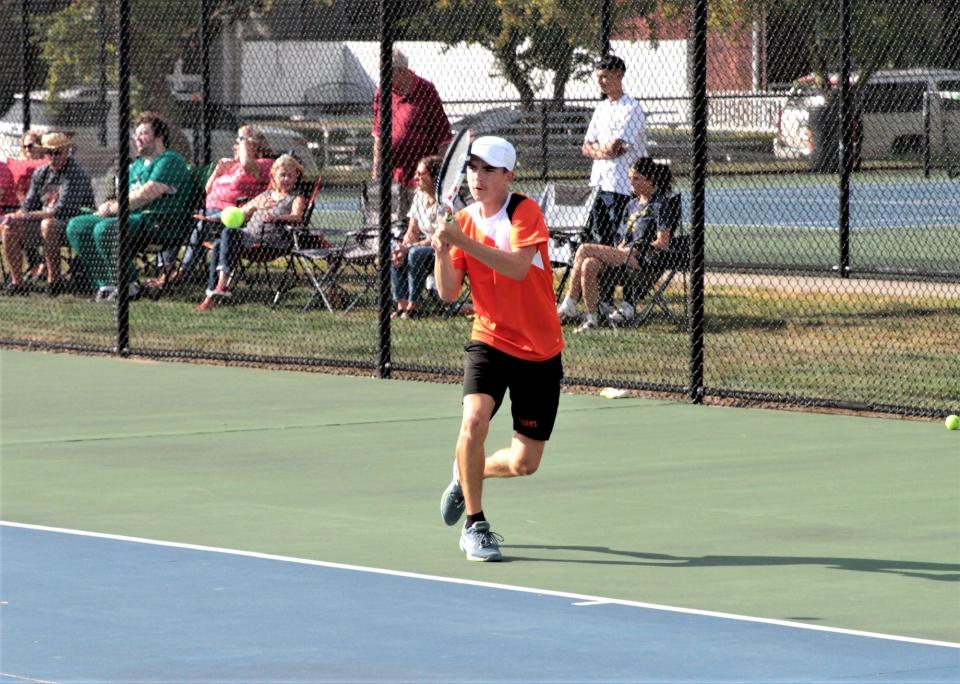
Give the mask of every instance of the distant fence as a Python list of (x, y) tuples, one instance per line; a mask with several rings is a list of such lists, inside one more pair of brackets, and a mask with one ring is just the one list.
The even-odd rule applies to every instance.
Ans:
[[(626, 89), (646, 110), (646, 154), (670, 165), (684, 210), (677, 243), (690, 248), (670, 260), (673, 269), (633, 303), (640, 314), (625, 324), (601, 315), (602, 329), (581, 335), (566, 328), (565, 382), (584, 388), (614, 386), (704, 401), (871, 410), (926, 416), (960, 412), (960, 303), (960, 192), (944, 156), (954, 152), (951, 120), (940, 116), (954, 101), (932, 107), (926, 118), (895, 109), (896, 125), (919, 125), (918, 140), (948, 141), (939, 148), (910, 144), (914, 132), (894, 132), (895, 148), (860, 160), (857, 145), (876, 133), (877, 118), (858, 121), (848, 76), (858, 46), (899, 44), (897, 68), (951, 66), (954, 30), (940, 51), (914, 52), (939, 40), (903, 42), (898, 35), (870, 33), (882, 26), (924, 29), (943, 3), (836, 3), (836, 13), (823, 3), (765, 3), (764, 16), (722, 30), (726, 54), (720, 62), (708, 37), (707, 0), (688, 2), (691, 14), (661, 23), (660, 43), (649, 40), (648, 23), (635, 16), (613, 21), (645, 4), (599, 1), (577, 20), (590, 32), (586, 42), (554, 26), (521, 26), (533, 49), (523, 59), (543, 59), (521, 84), (516, 49), (492, 53), (479, 45), (495, 45), (483, 31), (500, 22), (544, 17), (499, 15), (499, 3), (456, 3), (464, 47), (437, 44), (437, 3), (337, 0), (317, 10), (316, 35), (301, 35), (300, 15), (279, 2), (255, 17), (230, 15), (246, 3), (110, 1), (102, 22), (75, 3), (48, 15), (31, 14), (40, 3), (18, 3), (27, 9), (21, 41), (25, 73), (4, 62), (0, 76), (23, 92), (39, 87), (35, 75), (78, 64), (95, 78), (59, 114), (39, 98), (19, 100), (0, 124), (6, 157), (20, 156), (19, 133), (73, 130), (77, 162), (95, 172), (97, 202), (115, 193), (119, 212), (92, 251), (71, 218), (63, 251), (66, 293), (46, 297), (43, 277), (18, 287), (40, 257), (29, 248), (19, 273), (3, 264), (10, 297), (0, 297), (0, 344), (59, 349), (331, 369), (388, 377), (457, 378), (469, 325), (469, 299), (450, 308), (425, 291), (421, 318), (393, 318), (391, 148), (373, 169), (372, 92), (382, 82), (386, 111), (395, 73), (392, 49), (402, 37), (415, 72), (444, 84), (442, 105), (451, 126), (511, 137), (522, 154), (514, 189), (539, 200), (566, 184), (584, 198), (592, 163), (579, 150), (599, 100), (592, 60), (612, 50), (627, 62)], [(293, 229), (287, 247), (251, 253), (233, 265), (233, 296), (215, 311), (196, 312), (212, 277), (205, 248), (222, 236), (216, 223), (198, 226), (191, 213), (206, 209), (204, 197), (164, 228), (174, 232), (172, 243), (144, 240), (123, 208), (133, 190), (123, 179), (136, 152), (126, 129), (132, 116), (148, 106), (162, 109), (199, 182), (207, 164), (232, 155), (239, 127), (250, 122), (268, 133), (276, 152), (292, 150), (323, 183), (304, 183), (318, 192), (309, 223)], [(769, 67), (772, 80), (788, 81), (816, 69), (841, 74), (821, 109), (788, 107), (785, 93), (764, 91), (762, 75)], [(163, 277), (157, 266), (181, 265), (194, 227), (201, 236), (197, 268), (150, 299), (129, 278)], [(550, 227), (582, 228), (590, 206), (568, 206), (551, 214)], [(549, 101), (558, 55), (572, 71), (562, 108)], [(73, 40), (42, 53), (30, 40), (68, 22)], [(105, 146), (91, 113), (102, 97), (108, 107)], [(155, 40), (130, 46), (131, 26), (150, 25)], [(183, 60), (175, 92), (167, 93), (172, 57)], [(389, 117), (383, 116), (378, 138), (392, 141)], [(883, 21), (856, 23), (871, 12), (894, 13)], [(934, 85), (947, 93), (952, 76), (945, 72)], [(65, 57), (63, 62), (38, 64), (42, 54)], [(567, 263), (553, 264), (558, 287)], [(770, 33), (749, 31), (753, 22), (771, 27)], [(853, 25), (839, 9), (853, 4)], [(745, 12), (757, 3), (726, 3)], [(556, 3), (562, 13), (582, 3)], [(617, 305), (629, 293), (616, 286)], [(569, 243), (552, 253), (572, 255)], [(758, 91), (747, 91), (754, 73)]]

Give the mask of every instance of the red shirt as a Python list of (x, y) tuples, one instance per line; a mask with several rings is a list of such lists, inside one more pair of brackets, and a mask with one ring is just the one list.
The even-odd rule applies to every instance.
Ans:
[[(394, 91), (392, 95), (391, 145), (393, 168), (393, 180), (411, 187), (416, 167), (421, 158), (438, 153), (441, 147), (452, 138), (449, 122), (445, 114), (439, 94), (432, 83), (414, 74), (410, 92), (403, 96)], [(380, 115), (379, 103), (380, 93), (378, 88), (374, 97), (372, 135), (379, 137)]]
[(211, 185), (210, 190), (206, 196), (205, 207), (210, 210), (221, 210), (228, 206), (236, 205), (238, 198), (251, 199), (265, 190), (269, 182), (273, 159), (260, 158), (255, 161), (260, 168), (259, 179), (249, 174), (239, 160), (234, 161), (230, 169), (216, 178)]
[(17, 197), (15, 180), (6, 162), (0, 162), (0, 211), (13, 208), (18, 207), (20, 203)]
[(480, 203), (475, 203), (460, 211), (456, 217), (467, 236), (483, 244), (506, 251), (536, 245), (537, 251), (524, 280), (516, 280), (500, 273), (458, 248), (450, 248), (453, 267), (468, 273), (475, 315), (471, 339), (482, 342), (514, 357), (534, 361), (550, 359), (563, 351), (564, 341), (554, 299), (553, 279), (547, 247), (548, 231), (538, 204), (528, 198), (517, 205), (511, 222), (507, 215), (507, 201), (494, 217), (482, 218)]
[(30, 186), (33, 174), (39, 167), (47, 163), (46, 159), (8, 159), (7, 165), (14, 178), (15, 190), (18, 198), (17, 205), (21, 204), (29, 191)]

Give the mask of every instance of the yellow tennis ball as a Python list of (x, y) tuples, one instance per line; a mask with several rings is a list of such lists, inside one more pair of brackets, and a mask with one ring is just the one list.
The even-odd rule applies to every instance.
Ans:
[(244, 215), (241, 209), (234, 206), (230, 206), (223, 209), (220, 216), (222, 224), (228, 228), (238, 228), (244, 224)]
[(954, 415), (948, 415), (945, 420), (945, 427), (949, 430), (956, 430), (960, 429), (960, 416)]

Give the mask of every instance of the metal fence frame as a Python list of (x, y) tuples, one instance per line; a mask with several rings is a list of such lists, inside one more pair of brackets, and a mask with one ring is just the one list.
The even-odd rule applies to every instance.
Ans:
[[(691, 208), (687, 336), (688, 372), (685, 385), (620, 381), (613, 379), (567, 378), (568, 385), (610, 386), (682, 394), (690, 403), (701, 404), (707, 398), (734, 399), (749, 403), (798, 404), (813, 407), (924, 416), (940, 415), (944, 407), (913, 406), (870, 402), (851, 402), (822, 397), (797, 396), (705, 386), (704, 377), (704, 303), (705, 195), (708, 154), (707, 130), (709, 117), (721, 117), (729, 110), (750, 109), (760, 131), (771, 127), (769, 105), (778, 103), (781, 97), (737, 92), (707, 95), (707, 15), (709, 0), (693, 0), (689, 40), (692, 44), (691, 98), (683, 98), (690, 102), (691, 140)], [(390, 151), (392, 48), (395, 37), (391, 0), (380, 0), (381, 151), (380, 196), (385, 199), (380, 208), (381, 245), (378, 301), (377, 360), (349, 360), (241, 354), (224, 354), (187, 349), (169, 350), (131, 348), (126, 262), (131, 256), (127, 228), (129, 202), (126, 164), (119, 164), (119, 257), (117, 265), (118, 294), (115, 339), (113, 347), (0, 339), (0, 345), (163, 358), (187, 358), (281, 366), (342, 367), (375, 372), (380, 378), (389, 378), (396, 370), (447, 376), (460, 370), (396, 364), (391, 360), (391, 301), (389, 288), (390, 182), (391, 155)], [(837, 217), (839, 264), (832, 274), (841, 279), (850, 278), (850, 181), (853, 161), (850, 141), (853, 122), (850, 89), (850, 0), (840, 0), (842, 62), (839, 97), (842, 122), (838, 184), (839, 208)], [(130, 121), (130, 0), (115, 0), (120, 20), (119, 45), (120, 79), (118, 101), (120, 131), (128, 129)], [(210, 32), (211, 0), (197, 0), (203, 20), (201, 39), (203, 94), (201, 160), (210, 161)], [(23, 92), (29, 92), (30, 77), (27, 44), (30, 28), (27, 0), (22, 0)], [(611, 0), (598, 0), (602, 18), (600, 50), (609, 51)], [(23, 97), (23, 128), (31, 127), (30, 97)], [(129, 158), (129, 139), (121, 134), (118, 146), (119, 159)]]

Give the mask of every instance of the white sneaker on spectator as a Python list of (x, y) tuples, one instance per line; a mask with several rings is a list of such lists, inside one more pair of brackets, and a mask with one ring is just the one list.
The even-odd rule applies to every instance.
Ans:
[(583, 323), (574, 330), (575, 334), (578, 334), (594, 330), (598, 328), (598, 323), (596, 315), (592, 314), (587, 314)]
[(635, 307), (628, 302), (623, 301), (617, 309), (608, 316), (608, 320), (616, 324), (627, 322), (633, 318), (635, 314)]
[(99, 288), (95, 296), (95, 302), (103, 302), (114, 301), (116, 298), (117, 288), (112, 285), (106, 285)]
[(577, 315), (576, 304), (572, 299), (565, 297), (563, 301), (557, 306), (557, 312), (561, 320), (568, 320), (576, 318)]

